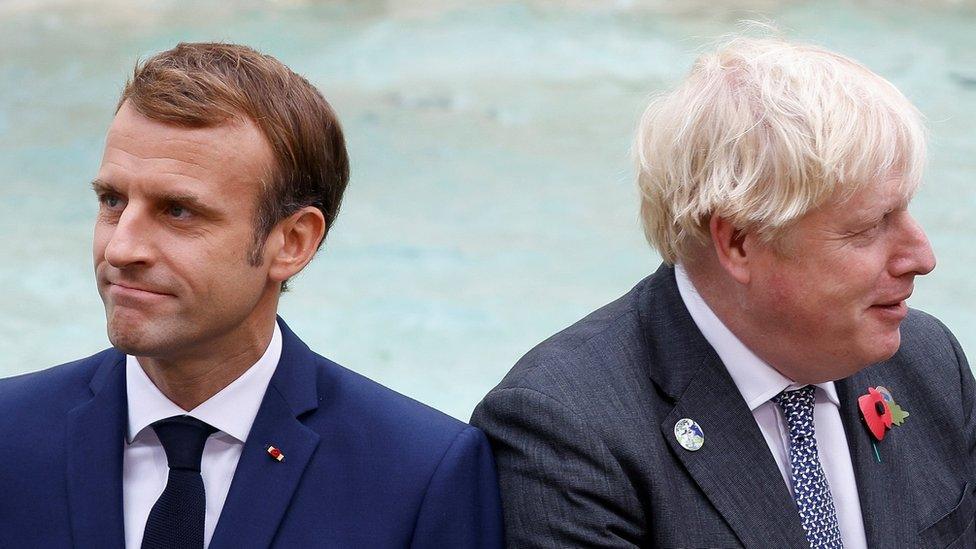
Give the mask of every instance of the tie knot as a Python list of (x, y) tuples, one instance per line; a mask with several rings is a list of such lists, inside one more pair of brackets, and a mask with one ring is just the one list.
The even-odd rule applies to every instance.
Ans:
[(175, 416), (155, 422), (152, 426), (164, 449), (170, 469), (181, 469), (199, 472), (203, 449), (207, 439), (217, 429), (193, 417), (185, 416)]
[(815, 386), (807, 385), (797, 390), (781, 392), (772, 399), (782, 410), (791, 436), (813, 436), (814, 430), (813, 415), (815, 395)]

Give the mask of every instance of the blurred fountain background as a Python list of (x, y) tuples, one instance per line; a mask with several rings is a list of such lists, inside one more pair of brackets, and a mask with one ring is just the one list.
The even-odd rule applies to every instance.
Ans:
[(918, 280), (911, 304), (941, 317), (970, 353), (976, 352), (976, 261), (972, 233), (976, 197), (976, 6), (965, 2), (584, 1), (468, 2), (427, 1), (271, 2), (226, 1), (169, 2), (0, 0), (0, 376), (29, 372), (94, 353), (108, 345), (91, 266), (91, 228), (97, 204), (88, 185), (98, 168), (103, 138), (122, 85), (136, 60), (184, 41), (238, 41), (275, 56), (318, 86), (337, 109), (346, 129), (353, 175), (339, 220), (321, 253), (282, 300), (281, 315), (313, 349), (367, 376), (462, 419), (523, 353), (536, 343), (622, 293), (657, 267), (659, 259), (642, 240), (629, 150), (634, 126), (650, 94), (672, 85), (686, 73), (697, 52), (747, 19), (768, 20), (793, 38), (815, 42), (858, 59), (899, 86), (927, 116), (931, 133), (931, 158), (926, 184), (913, 204), (913, 212), (927, 230), (940, 262), (934, 274)]

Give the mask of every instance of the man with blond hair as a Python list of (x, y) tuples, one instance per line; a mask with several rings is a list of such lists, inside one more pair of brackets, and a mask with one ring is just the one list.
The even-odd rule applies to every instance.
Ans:
[(487, 441), (480, 431), (368, 380), (312, 352), (275, 313), (286, 282), (309, 264), (335, 220), (350, 171), (344, 138), (334, 111), (314, 86), (273, 58), (236, 44), (180, 44), (139, 64), (123, 92), (106, 139), (102, 163), (93, 185), (99, 206), (94, 233), (95, 274), (113, 348), (79, 361), (0, 382), (0, 494), (0, 547), (173, 549), (351, 547), (500, 547), (501, 519), (495, 472)]
[(643, 227), (665, 264), (627, 294), (532, 349), (476, 409), (471, 422), (487, 432), (498, 464), (508, 541), (512, 547), (973, 547), (976, 543), (976, 398), (972, 373), (956, 340), (937, 319), (906, 307), (916, 276), (931, 272), (936, 262), (923, 230), (907, 210), (921, 179), (926, 152), (920, 114), (894, 86), (855, 61), (820, 48), (771, 38), (736, 38), (697, 60), (689, 76), (674, 90), (654, 100), (640, 122), (636, 146)]

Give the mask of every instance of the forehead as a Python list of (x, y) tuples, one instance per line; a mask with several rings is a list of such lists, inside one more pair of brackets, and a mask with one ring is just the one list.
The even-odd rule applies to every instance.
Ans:
[(907, 207), (915, 192), (915, 186), (907, 183), (902, 175), (894, 174), (864, 184), (854, 192), (847, 196), (836, 196), (814, 211), (811, 215), (824, 220), (830, 220), (842, 223), (846, 221), (856, 221), (866, 218), (872, 218), (890, 211)]
[(114, 185), (156, 186), (175, 185), (190, 185), (197, 191), (234, 195), (242, 193), (250, 196), (259, 188), (261, 181), (267, 179), (273, 164), (273, 154), (266, 139), (253, 122), (241, 118), (218, 126), (199, 128), (190, 128), (159, 122), (146, 117), (127, 104), (123, 104), (110, 126), (98, 179)]

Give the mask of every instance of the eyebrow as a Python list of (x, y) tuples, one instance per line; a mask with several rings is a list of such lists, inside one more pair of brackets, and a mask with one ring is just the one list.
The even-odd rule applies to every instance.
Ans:
[(100, 194), (107, 192), (118, 192), (114, 186), (107, 182), (96, 178), (91, 181), (90, 185), (92, 189), (95, 193)]
[[(176, 203), (186, 206), (206, 216), (215, 217), (219, 217), (220, 214), (218, 210), (204, 203), (202, 199), (197, 195), (187, 192), (163, 192), (159, 193), (148, 193), (150, 197), (154, 202), (167, 204)], [(97, 195), (108, 193), (124, 194), (110, 183), (96, 178), (91, 183), (91, 187)]]

